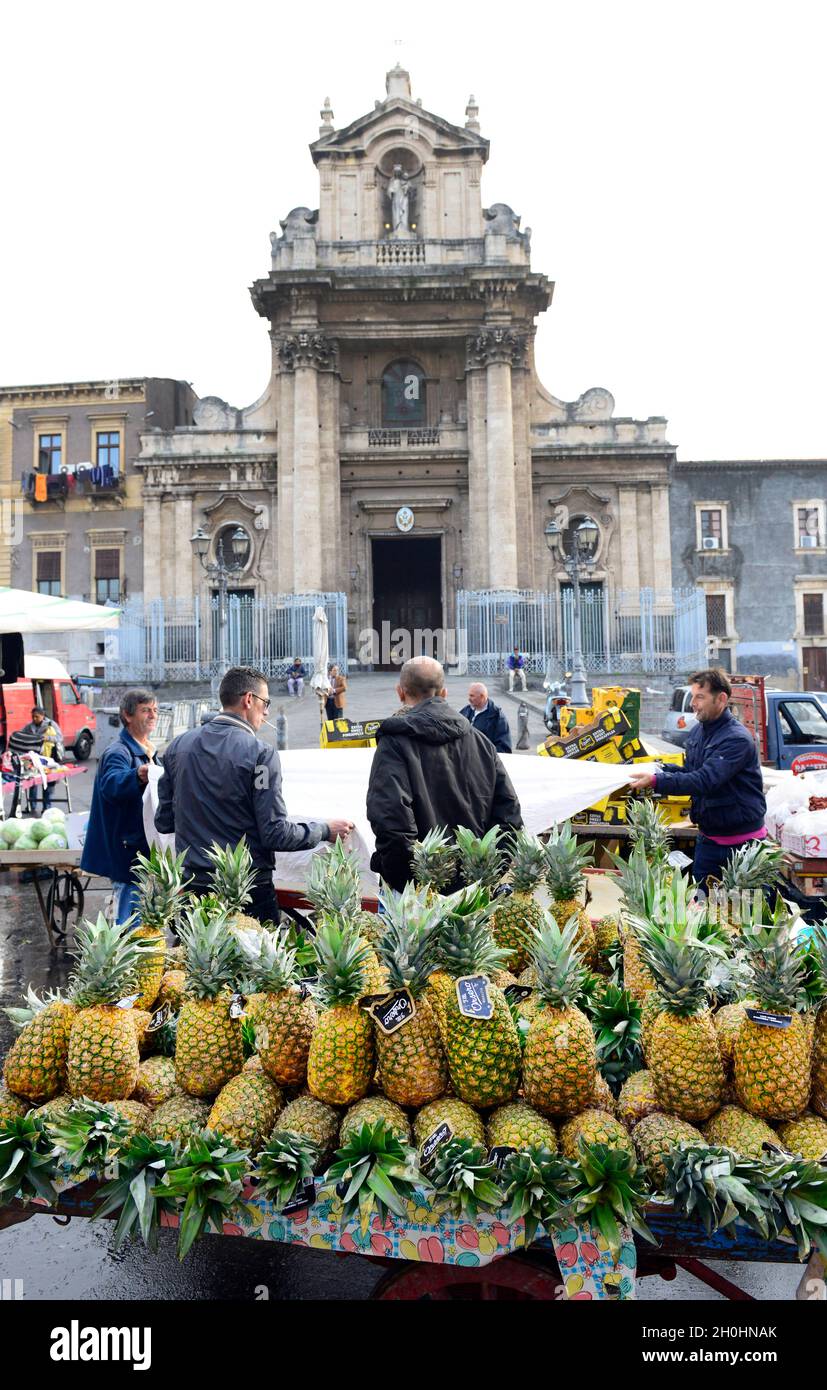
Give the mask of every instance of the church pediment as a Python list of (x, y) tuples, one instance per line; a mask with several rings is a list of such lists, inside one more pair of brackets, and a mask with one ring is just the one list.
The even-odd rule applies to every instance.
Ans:
[(321, 160), (359, 156), (370, 157), (372, 147), (390, 137), (397, 137), (404, 141), (423, 142), (437, 155), (448, 153), (474, 154), (484, 162), (488, 158), (489, 141), (473, 131), (453, 124), (422, 107), (416, 102), (400, 97), (389, 97), (373, 111), (358, 118), (345, 127), (322, 136), (310, 146), (312, 156), (317, 165)]

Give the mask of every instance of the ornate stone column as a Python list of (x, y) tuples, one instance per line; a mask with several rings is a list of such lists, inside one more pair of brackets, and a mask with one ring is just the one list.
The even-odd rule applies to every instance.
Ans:
[[(324, 561), (322, 545), (323, 519), (329, 511), (326, 499), (322, 496), (321, 455), (318, 370), (334, 370), (336, 363), (335, 344), (318, 332), (302, 331), (282, 339), (279, 353), (282, 372), (293, 374), (292, 449), (292, 522), (293, 580), (290, 590), (295, 593), (315, 592), (323, 587)], [(280, 442), (280, 486), (282, 477), (281, 461), (282, 447)]]
[(161, 503), (159, 494), (144, 492), (143, 503), (143, 594), (145, 603), (161, 597), (161, 575), (160, 571), (161, 553)]
[(468, 341), (468, 365), (484, 366), (486, 374), (486, 464), (489, 529), (488, 560), (489, 588), (518, 588), (516, 479), (512, 390), (512, 366), (523, 367), (526, 355), (526, 337), (506, 327), (489, 327)]
[(489, 520), (485, 417), (486, 411), (486, 378), (482, 364), (471, 361), (469, 357), (466, 385), (468, 451), (468, 485), (469, 531), (466, 543), (464, 588), (479, 589), (489, 587)]
[(174, 504), (175, 516), (175, 597), (182, 602), (191, 603), (193, 599), (193, 550), (190, 539), (193, 533), (193, 497), (191, 493), (177, 496)]

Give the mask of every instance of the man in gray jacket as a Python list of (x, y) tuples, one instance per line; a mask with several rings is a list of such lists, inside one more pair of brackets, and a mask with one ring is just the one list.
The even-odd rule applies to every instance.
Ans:
[(250, 667), (228, 669), (218, 689), (222, 712), (202, 726), (177, 736), (169, 745), (163, 757), (164, 773), (159, 783), (155, 826), (162, 834), (175, 834), (177, 852), (186, 854), (185, 865), (193, 880), (190, 890), (202, 895), (208, 892), (212, 866), (207, 852), (213, 844), (233, 848), (244, 835), (257, 873), (252, 902), (244, 911), (261, 921), (277, 920), (278, 906), (272, 879), (275, 852), (299, 851), (317, 846), (321, 841), (347, 837), (354, 825), (350, 821), (298, 822), (288, 819), (282, 793), (281, 767), (277, 751), (257, 736), (270, 705), (266, 675)]

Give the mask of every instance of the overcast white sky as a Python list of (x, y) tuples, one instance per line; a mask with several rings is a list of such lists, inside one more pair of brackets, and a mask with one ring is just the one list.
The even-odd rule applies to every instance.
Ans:
[(800, 0), (777, 4), (731, 0), (508, 3), (306, 4), (293, 5), (144, 0), (137, 5), (47, 2), (4, 9), (1, 113), (5, 209), (0, 226), (0, 383), (13, 384), (138, 375), (174, 376), (241, 406), (254, 400), (265, 387), (270, 356), (266, 325), (252, 309), (247, 286), (269, 270), (269, 231), (295, 205), (318, 206), (317, 175), (306, 147), (318, 134), (320, 105), (329, 94), (338, 128), (370, 109), (384, 93), (384, 73), (400, 56), (425, 107), (460, 125), (472, 90), (492, 152), (483, 180), (483, 203), (509, 202), (533, 230), (532, 264), (556, 282), (554, 301), (539, 330), (537, 361), (545, 386), (566, 400), (597, 384), (612, 390), (620, 416), (665, 415), (681, 458), (827, 457), (825, 386), (827, 312), (824, 67), (827, 5)]

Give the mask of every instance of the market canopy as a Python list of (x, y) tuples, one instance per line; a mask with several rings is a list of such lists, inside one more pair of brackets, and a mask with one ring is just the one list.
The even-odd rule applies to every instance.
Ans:
[(6, 587), (0, 587), (0, 633), (36, 634), (83, 630), (95, 630), (118, 627), (121, 609)]

